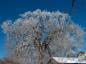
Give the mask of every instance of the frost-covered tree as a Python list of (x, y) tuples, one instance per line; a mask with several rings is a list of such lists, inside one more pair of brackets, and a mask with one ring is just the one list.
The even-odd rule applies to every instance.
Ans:
[(30, 11), (23, 14), (21, 14), (21, 17), (17, 19), (13, 22), (10, 20), (9, 22), (9, 20), (3, 23), (2, 26), (3, 29), (7, 36), (7, 45), (9, 49), (9, 54), (11, 59), (16, 59), (14, 60), (20, 62), (20, 64), (47, 64), (48, 60), (52, 57), (56, 56), (61, 57), (67, 57), (76, 56), (76, 54), (75, 54), (79, 49), (82, 46), (83, 42), (83, 33), (84, 33), (82, 29), (77, 25), (73, 22), (68, 14), (60, 13), (59, 11), (55, 12), (50, 12), (38, 10), (31, 12)]

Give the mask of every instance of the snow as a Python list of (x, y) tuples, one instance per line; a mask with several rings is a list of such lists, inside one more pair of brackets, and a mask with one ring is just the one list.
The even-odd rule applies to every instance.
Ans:
[(65, 57), (53, 57), (53, 59), (60, 63), (86, 63), (86, 60), (79, 60), (78, 58), (72, 57), (67, 57), (69, 58)]

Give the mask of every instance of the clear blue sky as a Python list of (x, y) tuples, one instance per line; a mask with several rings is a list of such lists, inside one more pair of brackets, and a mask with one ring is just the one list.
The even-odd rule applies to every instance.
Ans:
[[(74, 10), (72, 15), (70, 14), (72, 10), (72, 5), (71, 7), (72, 3), (71, 4), (72, 0), (0, 0), (0, 24), (1, 26), (2, 22), (8, 19), (14, 20), (20, 16), (18, 15), (27, 11), (32, 11), (38, 9), (51, 11), (55, 11), (60, 10), (61, 12), (65, 12), (64, 11), (68, 13), (72, 16), (72, 21), (73, 19), (75, 23), (80, 24), (81, 24), (82, 27), (86, 28), (86, 0), (76, 0), (77, 2), (76, 9)], [(2, 58), (6, 56), (6, 49), (4, 45), (5, 45), (5, 34), (3, 34), (1, 27), (0, 29), (0, 58)], [(86, 44), (85, 42), (85, 46), (83, 48), (85, 48)], [(86, 49), (82, 49), (84, 50)]]

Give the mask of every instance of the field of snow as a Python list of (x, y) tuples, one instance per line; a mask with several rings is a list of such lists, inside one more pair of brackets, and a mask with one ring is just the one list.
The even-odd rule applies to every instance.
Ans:
[(62, 63), (86, 63), (86, 60), (82, 59), (84, 60), (80, 60), (80, 58), (70, 57), (66, 58), (68, 57), (53, 57), (53, 60), (54, 58), (57, 62)]

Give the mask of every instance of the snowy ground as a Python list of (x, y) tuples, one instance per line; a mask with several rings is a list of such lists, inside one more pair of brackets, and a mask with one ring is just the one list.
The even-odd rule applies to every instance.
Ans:
[(67, 57), (69, 58), (63, 57), (53, 57), (53, 60), (54, 58), (57, 62), (62, 63), (86, 63), (86, 60), (82, 60), (79, 58), (69, 57), (71, 58)]

